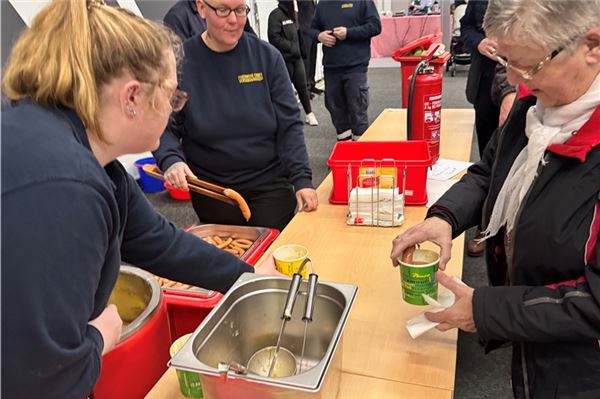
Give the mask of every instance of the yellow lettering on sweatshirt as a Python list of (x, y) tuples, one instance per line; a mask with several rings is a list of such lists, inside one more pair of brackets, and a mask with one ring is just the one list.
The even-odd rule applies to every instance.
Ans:
[(253, 73), (238, 75), (238, 80), (240, 84), (244, 84), (249, 83), (262, 81), (264, 79), (263, 77), (263, 73), (261, 72), (257, 72)]
[(345, 3), (341, 5), (342, 10), (343, 9), (348, 8), (353, 8), (353, 3)]

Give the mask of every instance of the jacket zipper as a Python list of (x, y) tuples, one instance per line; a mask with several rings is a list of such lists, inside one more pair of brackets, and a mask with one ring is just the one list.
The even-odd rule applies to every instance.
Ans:
[(528, 383), (528, 374), (526, 361), (525, 356), (525, 346), (524, 342), (520, 342), (521, 348), (521, 364), (523, 375), (523, 381), (525, 398), (528, 399), (530, 398), (530, 395)]
[[(539, 164), (536, 171), (536, 175), (533, 180), (521, 203), (520, 207), (517, 212), (512, 233), (512, 256), (506, 257), (507, 263), (507, 272), (509, 277), (509, 281), (512, 281), (511, 276), (511, 272), (513, 265), (513, 261), (515, 257), (515, 250), (516, 236), (518, 221), (523, 211), (525, 205), (537, 179), (542, 170), (543, 166), (549, 162), (549, 154), (547, 151), (543, 158), (543, 162)], [(506, 234), (510, 232), (505, 232)]]
[[(515, 257), (515, 249), (517, 225), (525, 205), (537, 179), (543, 167), (543, 165), (549, 163), (549, 154), (547, 151), (543, 158), (543, 162), (538, 165), (535, 176), (527, 192), (522, 201), (519, 209), (516, 215), (511, 239), (512, 241), (512, 253), (510, 257), (506, 256), (507, 264), (507, 270), (509, 281), (512, 281), (511, 274), (513, 267), (513, 261)], [(525, 398), (529, 399), (530, 397), (528, 382), (528, 373), (525, 355), (525, 346), (524, 342), (521, 342), (521, 364), (523, 376), (524, 390)], [(509, 232), (505, 232), (507, 235)]]
[[(486, 228), (489, 221), (485, 216), (488, 202), (489, 202), (489, 197), (487, 195), (482, 208), (481, 221), (481, 226), (482, 230)], [(505, 128), (508, 123), (504, 123), (501, 128), (496, 153), (500, 153), (503, 143), (505, 135)], [(496, 171), (499, 158), (498, 156), (495, 156), (490, 173), (491, 179), (493, 179), (495, 175), (495, 171)], [(492, 187), (493, 180), (490, 180), (489, 187)]]

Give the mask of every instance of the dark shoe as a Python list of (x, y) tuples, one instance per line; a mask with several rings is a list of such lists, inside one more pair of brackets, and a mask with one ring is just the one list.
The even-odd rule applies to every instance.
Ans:
[(483, 238), (483, 234), (478, 231), (474, 238), (469, 240), (467, 243), (467, 252), (468, 256), (475, 257), (482, 256), (485, 250), (486, 245), (485, 241), (483, 242), (476, 241)]
[(316, 87), (312, 87), (311, 86), (310, 91), (313, 93), (317, 95), (319, 95), (323, 94), (324, 91), (320, 89), (319, 89)]

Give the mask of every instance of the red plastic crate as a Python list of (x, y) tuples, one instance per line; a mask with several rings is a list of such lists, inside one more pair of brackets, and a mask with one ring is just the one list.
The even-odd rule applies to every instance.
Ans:
[[(405, 204), (410, 205), (423, 205), (427, 203), (427, 193), (426, 189), (427, 169), (431, 164), (430, 156), (427, 142), (422, 140), (415, 140), (411, 141), (389, 141), (373, 142), (365, 141), (353, 142), (349, 141), (336, 143), (326, 164), (331, 168), (333, 177), (333, 187), (329, 201), (334, 204), (348, 204), (348, 168), (350, 164), (352, 188), (356, 186), (359, 168), (364, 160), (372, 159), (376, 160), (393, 159), (399, 170), (406, 166)], [(397, 185), (402, 188), (402, 181), (398, 181)]]

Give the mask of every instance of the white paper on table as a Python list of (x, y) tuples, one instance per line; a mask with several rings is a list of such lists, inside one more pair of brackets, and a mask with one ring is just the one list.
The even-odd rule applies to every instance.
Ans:
[[(437, 301), (426, 294), (421, 294), (425, 300), (432, 308), (426, 310), (421, 312), (406, 322), (406, 327), (410, 335), (414, 340), (426, 332), (436, 327), (439, 323), (428, 320), (425, 316), (425, 312), (436, 313), (442, 311), (454, 304), (455, 296), (450, 290), (446, 289), (440, 293), (439, 293)], [(456, 282), (465, 285), (458, 277), (452, 275), (451, 279)]]
[(457, 180), (448, 180), (444, 181), (432, 180), (428, 179), (426, 185), (428, 200), (426, 207), (430, 207), (444, 194), (456, 183), (459, 181)]
[(437, 162), (429, 169), (427, 178), (432, 180), (445, 181), (450, 179), (459, 173), (465, 170), (473, 164), (472, 162), (468, 162), (462, 161), (439, 158)]

